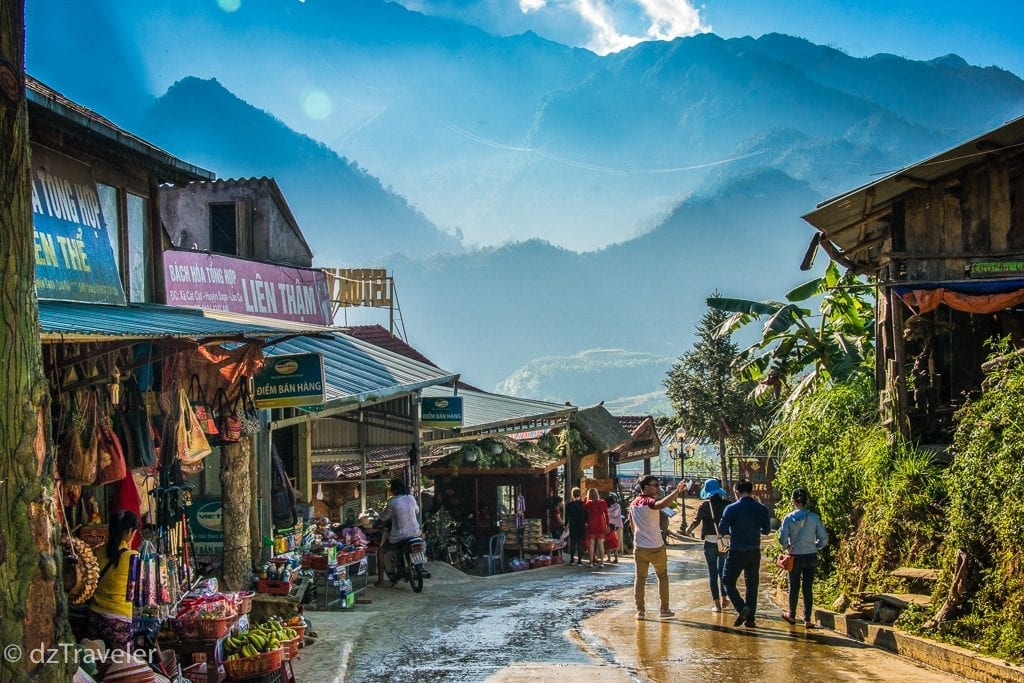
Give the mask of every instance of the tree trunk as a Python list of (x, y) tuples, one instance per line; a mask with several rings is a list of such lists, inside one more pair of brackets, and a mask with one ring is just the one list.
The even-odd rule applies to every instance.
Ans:
[(921, 626), (924, 630), (928, 630), (936, 628), (948, 620), (954, 618), (959, 611), (964, 595), (969, 575), (970, 557), (964, 550), (958, 548), (951, 584), (945, 601), (936, 614)]
[(0, 3), (0, 279), (3, 295), (0, 305), (0, 346), (5, 360), (0, 369), (0, 394), (16, 400), (5, 401), (0, 418), (0, 641), (5, 649), (0, 661), (0, 679), (7, 681), (60, 681), (70, 679), (65, 663), (33, 664), (28, 655), (33, 648), (50, 648), (67, 637), (67, 601), (63, 590), (54, 487), (54, 460), (48, 437), (47, 385), (43, 376), (35, 288), (33, 239), (29, 184), (30, 170), (24, 72), (24, 0)]
[(224, 542), (223, 557), (223, 579), (228, 590), (237, 591), (247, 587), (249, 575), (252, 570), (252, 552), (250, 544), (250, 510), (252, 502), (249, 464), (250, 460), (251, 439), (245, 437), (239, 443), (222, 445), (221, 481), (222, 495), (222, 525)]
[(724, 430), (719, 433), (720, 466), (721, 468), (721, 480), (723, 488), (727, 491), (731, 491), (730, 484), (730, 479), (726, 451), (726, 439)]

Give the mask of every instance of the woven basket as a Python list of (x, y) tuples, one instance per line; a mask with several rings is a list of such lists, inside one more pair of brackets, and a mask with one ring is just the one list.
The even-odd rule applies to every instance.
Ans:
[(175, 620), (174, 625), (175, 630), (181, 639), (200, 640), (210, 640), (222, 637), (228, 633), (232, 625), (236, 620), (237, 616), (229, 616), (215, 619)]
[(274, 672), (281, 668), (284, 660), (284, 647), (254, 656), (223, 661), (223, 665), (228, 680), (238, 680)]
[(289, 660), (297, 657), (300, 643), (304, 638), (298, 634), (296, 637), (289, 640), (281, 641), (282, 648), (284, 651), (284, 660)]

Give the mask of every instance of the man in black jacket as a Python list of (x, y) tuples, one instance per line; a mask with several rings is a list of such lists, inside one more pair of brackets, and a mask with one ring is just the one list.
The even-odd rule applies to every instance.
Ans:
[[(761, 555), (760, 536), (770, 534), (770, 515), (768, 509), (752, 497), (753, 486), (750, 481), (743, 480), (735, 483), (734, 490), (737, 496), (737, 501), (726, 507), (719, 525), (720, 534), (730, 536), (730, 549), (725, 563), (723, 583), (729, 598), (739, 613), (734, 625), (756, 626), (754, 615), (756, 611), (759, 581), (759, 572)], [(736, 584), (741, 572), (745, 581), (745, 599), (740, 597)]]

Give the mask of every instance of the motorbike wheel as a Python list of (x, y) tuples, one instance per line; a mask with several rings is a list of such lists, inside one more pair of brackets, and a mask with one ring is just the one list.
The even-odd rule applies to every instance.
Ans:
[(409, 571), (409, 580), (412, 590), (416, 593), (420, 593), (423, 588), (423, 579), (422, 570), (419, 565), (412, 565)]
[(466, 570), (471, 570), (476, 568), (478, 564), (479, 558), (475, 556), (471, 555), (467, 553), (462, 555), (461, 562), (462, 568)]

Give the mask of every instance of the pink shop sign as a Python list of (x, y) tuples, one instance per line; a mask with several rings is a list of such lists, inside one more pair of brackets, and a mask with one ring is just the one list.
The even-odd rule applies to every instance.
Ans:
[(164, 251), (163, 258), (166, 303), (170, 305), (233, 312), (292, 321), (325, 325), (331, 325), (330, 305), (325, 276), (321, 270), (290, 267), (251, 261), (200, 252)]

